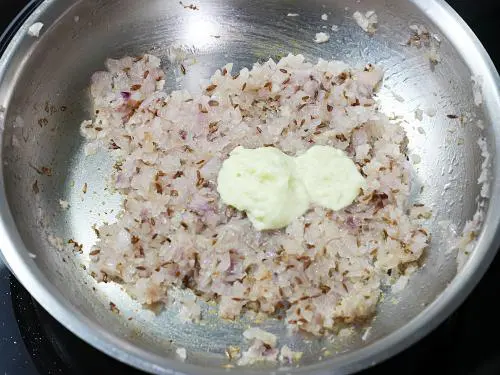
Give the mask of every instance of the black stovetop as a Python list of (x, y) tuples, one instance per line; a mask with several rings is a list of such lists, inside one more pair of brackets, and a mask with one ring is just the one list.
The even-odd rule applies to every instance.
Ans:
[[(89, 346), (64, 328), (39, 306), (10, 273), (0, 259), (0, 374), (12, 375), (63, 374), (86, 374), (94, 372), (98, 374), (115, 371), (124, 375), (141, 373), (113, 360)], [(500, 291), (500, 255), (473, 293), (461, 307), (435, 331), (409, 349), (389, 360), (371, 369), (362, 372), (363, 375), (392, 374), (400, 374), (409, 375), (426, 373), (430, 370), (440, 374), (468, 375), (473, 374), (500, 375), (500, 344), (496, 338), (500, 333), (500, 326), (497, 322), (497, 314), (492, 308)], [(500, 3), (493, 0), (474, 1), (468, 0), (448, 0), (474, 30), (489, 52), (496, 65), (500, 69), (500, 46), (497, 42), (497, 15), (500, 8)], [(23, 7), (27, 4), (28, 0), (0, 0), (1, 7), (0, 18), (0, 33)]]

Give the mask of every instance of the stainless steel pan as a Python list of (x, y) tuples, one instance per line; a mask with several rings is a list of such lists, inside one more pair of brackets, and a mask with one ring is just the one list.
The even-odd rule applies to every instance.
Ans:
[[(297, 51), (311, 58), (338, 58), (353, 64), (371, 62), (383, 65), (387, 77), (379, 97), (384, 111), (405, 116), (411, 151), (422, 159), (415, 167), (415, 186), (424, 185), (424, 201), (433, 208), (433, 240), (423, 268), (413, 278), (395, 305), (389, 294), (381, 304), (368, 341), (355, 339), (333, 344), (315, 338), (309, 343), (299, 336), (287, 338), (279, 322), (270, 321), (263, 324), (281, 336), (283, 342), (294, 341), (305, 353), (299, 369), (245, 369), (246, 373), (279, 371), (286, 373), (349, 373), (379, 362), (412, 344), (436, 326), (463, 301), (487, 268), (499, 244), (500, 155), (496, 151), (500, 143), (499, 78), (484, 49), (464, 22), (442, 0), (363, 0), (313, 0), (199, 0), (199, 10), (186, 9), (175, 0), (46, 0), (29, 16), (11, 40), (0, 61), (0, 104), (3, 108), (1, 139), (0, 210), (0, 248), (11, 270), (37, 300), (66, 327), (92, 345), (123, 362), (153, 373), (173, 373), (214, 374), (222, 371), (226, 343), (239, 344), (244, 324), (221, 322), (212, 317), (204, 326), (180, 324), (172, 308), (156, 315), (137, 306), (114, 284), (96, 284), (81, 266), (87, 256), (56, 250), (49, 240), (51, 235), (84, 243), (84, 253), (95, 239), (90, 225), (111, 219), (119, 208), (120, 198), (106, 190), (106, 177), (112, 162), (104, 155), (85, 159), (78, 124), (91, 116), (88, 91), (90, 77), (110, 57), (149, 52), (164, 57), (172, 43), (184, 44), (197, 61), (187, 76), (180, 76), (176, 67), (168, 67), (168, 88), (194, 87), (226, 61), (234, 61), (237, 67), (248, 66), (257, 60)], [(491, 199), (485, 201), (485, 222), (474, 250), (458, 276), (454, 253), (450, 251), (450, 227), (460, 230), (478, 208), (480, 187), (477, 183), (483, 159), (476, 140), (485, 135), (491, 156)], [(410, 24), (423, 24), (441, 37), (441, 62), (432, 67), (424, 51), (403, 45), (410, 35)], [(379, 31), (371, 38), (354, 23), (352, 12), (374, 9), (379, 17)], [(320, 14), (329, 13), (328, 23), (340, 26), (328, 43), (319, 45), (311, 42), (324, 24)], [(483, 106), (474, 106), (471, 75), (482, 76)], [(28, 27), (38, 21), (45, 24), (38, 38), (27, 35)], [(417, 107), (437, 113), (418, 122), (412, 114)], [(188, 359), (185, 364), (175, 360), (175, 347), (187, 347)], [(59, 198), (70, 202), (69, 210), (61, 210)], [(120, 309), (120, 315), (109, 310), (110, 300)], [(484, 131), (476, 126), (474, 118), (483, 120)], [(287, 17), (287, 13), (300, 13), (300, 17)], [(327, 346), (332, 355), (327, 356), (322, 348)], [(445, 230), (438, 223), (448, 219)], [(81, 192), (86, 182), (88, 194)], [(242, 373), (238, 368), (226, 371)]]

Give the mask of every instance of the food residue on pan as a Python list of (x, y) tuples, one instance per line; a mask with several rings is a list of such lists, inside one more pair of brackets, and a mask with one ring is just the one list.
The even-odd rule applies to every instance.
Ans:
[(315, 43), (319, 43), (318, 44), (327, 42), (330, 38), (329, 34), (322, 32), (318, 32), (320, 33), (316, 33), (314, 41)]
[(285, 345), (281, 347), (281, 348), (279, 356), (279, 361), (284, 364), (293, 364), (299, 362), (303, 355), (303, 352), (295, 351), (294, 351), (287, 345)]
[(35, 180), (32, 186), (32, 190), (34, 194), (38, 194), (40, 191), (40, 190), (38, 186), (38, 180)]
[(471, 78), (473, 85), (472, 84), (473, 90), (473, 94), (474, 102), (476, 106), (481, 106), (483, 102), (482, 88), (483, 78), (480, 76), (473, 75)]
[(41, 31), (44, 25), (42, 22), (36, 22), (30, 26), (28, 30), (28, 34), (33, 37), (39, 37)]
[(50, 176), (48, 177), (52, 176), (52, 168), (44, 166), (42, 166), (41, 169), (41, 174), (45, 175), (46, 176)]
[(240, 357), (240, 353), (241, 351), (240, 347), (236, 346), (228, 346), (225, 351), (225, 353), (229, 361), (231, 361)]
[(370, 34), (374, 34), (377, 30), (378, 21), (378, 17), (375, 11), (371, 10), (364, 13), (364, 14), (358, 11), (354, 12), (353, 17), (357, 24), (366, 32)]
[(425, 109), (425, 111), (424, 111), (427, 116), (432, 117), (436, 116), (437, 112), (437, 109), (436, 108), (432, 108), (428, 107), (430, 108)]
[(52, 175), (52, 168), (44, 166), (43, 166), (39, 168), (31, 164), (29, 164), (30, 167), (36, 171), (39, 175), (43, 175), (49, 177), (53, 176)]
[(414, 113), (415, 119), (419, 120), (417, 121), (422, 121), (423, 119), (423, 115), (424, 113), (422, 109), (418, 108), (416, 109), (415, 109)]
[(277, 336), (271, 333), (265, 331), (259, 328), (250, 328), (243, 332), (243, 337), (251, 343), (248, 349), (242, 353), (237, 363), (241, 366), (251, 365), (260, 362), (276, 362), (278, 358), (279, 350), (277, 347)]
[(49, 234), (47, 240), (48, 238), (49, 243), (55, 248), (60, 251), (64, 250), (64, 249), (66, 245), (61, 237), (50, 234)]
[(181, 1), (179, 1), (179, 4), (185, 9), (195, 10), (199, 10), (199, 8), (197, 5), (190, 3), (192, 4), (186, 5)]
[(118, 307), (117, 307), (115, 303), (111, 302), (109, 304), (110, 311), (111, 311), (116, 314), (120, 314), (120, 311)]
[(11, 146), (15, 148), (19, 148), (21, 145), (19, 140), (15, 134), (11, 136)]
[(22, 117), (17, 115), (14, 121), (13, 126), (15, 128), (23, 128), (24, 126), (24, 121)]
[(5, 116), (5, 112), (6, 108), (1, 105), (0, 106), (0, 131), (2, 131), (4, 130)]
[(438, 64), (441, 60), (441, 56), (439, 50), (441, 44), (441, 40), (437, 34), (433, 34), (428, 30), (426, 26), (414, 24), (409, 27), (412, 33), (410, 37), (406, 43), (406, 45), (418, 48), (426, 48), (428, 51), (428, 57), (430, 62), (434, 65)]
[(185, 361), (187, 358), (187, 350), (184, 348), (177, 348), (176, 350), (176, 354), (181, 361)]
[[(372, 328), (373, 327), (370, 327), (366, 328), (364, 333), (363, 333), (362, 337), (361, 337), (363, 341), (367, 341), (369, 338), (371, 334)], [(406, 277), (405, 275), (404, 277)]]
[(60, 207), (64, 210), (67, 210), (69, 207), (69, 202), (68, 202), (65, 200), (60, 199), (59, 202)]

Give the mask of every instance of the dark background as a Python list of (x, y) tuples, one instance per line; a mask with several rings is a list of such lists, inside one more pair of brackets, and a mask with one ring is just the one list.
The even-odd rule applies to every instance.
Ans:
[[(61, 326), (40, 307), (19, 284), (0, 261), (0, 375), (72, 374), (105, 373), (139, 374), (140, 373), (116, 362), (85, 344)], [(500, 347), (499, 338), (500, 332), (499, 315), (495, 307), (500, 296), (500, 257), (496, 258), (486, 275), (472, 294), (462, 306), (434, 332), (409, 349), (382, 364), (363, 372), (362, 375), (394, 374), (407, 375), (429, 373), (462, 375), (500, 375)], [(500, 21), (500, 3), (495, 0), (449, 0), (450, 5), (460, 14), (476, 33), (489, 53), (498, 69), (500, 65), (500, 43), (499, 39)], [(0, 0), (0, 33), (26, 4), (27, 0)]]

